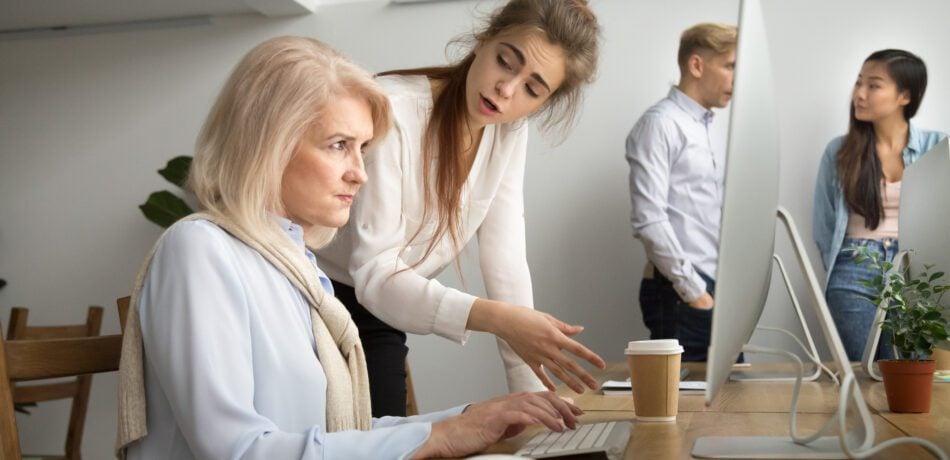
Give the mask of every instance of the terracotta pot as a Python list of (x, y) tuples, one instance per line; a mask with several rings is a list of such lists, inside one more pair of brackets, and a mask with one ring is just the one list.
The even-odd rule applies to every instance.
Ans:
[(889, 407), (892, 412), (903, 413), (926, 413), (930, 411), (933, 381), (936, 364), (935, 360), (922, 360), (918, 361), (904, 360), (880, 360), (878, 364), (882, 374)]

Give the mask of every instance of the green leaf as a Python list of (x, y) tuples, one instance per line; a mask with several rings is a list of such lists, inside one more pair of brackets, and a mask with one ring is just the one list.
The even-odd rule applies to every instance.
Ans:
[(944, 276), (944, 272), (937, 272), (935, 273), (934, 273), (929, 277), (928, 282), (932, 282), (935, 280), (940, 278)]
[(923, 319), (928, 320), (936, 320), (941, 318), (941, 314), (939, 311), (933, 310), (929, 310), (931, 311), (928, 311), (924, 314)]
[(192, 160), (192, 157), (188, 156), (178, 156), (168, 161), (168, 162), (165, 168), (158, 170), (158, 173), (164, 178), (170, 182), (180, 187), (184, 188)]
[(180, 219), (194, 212), (182, 199), (166, 190), (163, 191), (155, 192), (150, 195), (145, 203), (139, 206), (140, 209), (147, 219), (166, 229)]

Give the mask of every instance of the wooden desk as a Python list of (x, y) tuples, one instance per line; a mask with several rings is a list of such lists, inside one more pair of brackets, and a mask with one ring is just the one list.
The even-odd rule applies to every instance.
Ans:
[[(681, 395), (676, 423), (636, 423), (626, 451), (626, 459), (641, 458), (678, 459), (689, 458), (695, 440), (702, 436), (748, 435), (787, 436), (789, 432), (789, 412), (793, 382), (730, 382), (724, 384), (712, 407), (705, 407), (703, 395)], [(934, 442), (950, 453), (950, 384), (934, 384), (932, 411), (928, 414), (893, 414), (888, 409), (882, 383), (869, 380), (858, 371), (859, 384), (870, 409), (875, 430), (875, 445), (886, 439), (904, 436), (917, 436)], [(799, 435), (810, 434), (822, 426), (837, 409), (838, 389), (829, 378), (823, 376), (817, 382), (803, 382), (799, 404), (798, 427)], [(580, 420), (586, 423), (608, 420), (631, 420), (635, 415), (632, 397), (620, 395), (609, 396), (593, 393), (578, 396), (563, 387), (558, 393), (574, 398), (577, 405), (586, 411)], [(872, 458), (889, 459), (933, 458), (921, 446), (901, 445), (886, 450)], [(493, 453), (513, 453), (541, 428), (536, 428), (495, 446), (489, 451)], [(599, 382), (627, 378), (628, 372), (625, 363), (618, 363), (596, 373)], [(690, 374), (686, 380), (703, 380), (706, 366), (689, 362)]]

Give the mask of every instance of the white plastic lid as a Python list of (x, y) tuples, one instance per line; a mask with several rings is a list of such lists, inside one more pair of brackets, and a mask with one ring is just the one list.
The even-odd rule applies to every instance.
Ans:
[(660, 355), (679, 354), (683, 353), (684, 349), (679, 343), (677, 339), (663, 339), (659, 340), (653, 340), (633, 341), (629, 342), (625, 352), (626, 355)]

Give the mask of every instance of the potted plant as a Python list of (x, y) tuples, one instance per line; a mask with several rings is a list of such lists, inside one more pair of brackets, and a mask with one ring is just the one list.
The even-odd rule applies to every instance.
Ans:
[(944, 272), (934, 270), (934, 265), (925, 265), (922, 271), (913, 275), (907, 267), (895, 267), (893, 263), (881, 259), (879, 254), (868, 251), (866, 247), (857, 247), (855, 260), (858, 264), (869, 262), (869, 267), (880, 272), (873, 279), (860, 281), (862, 285), (877, 293), (868, 299), (888, 312), (882, 324), (882, 330), (892, 333), (892, 340), (898, 359), (878, 361), (883, 378), (889, 407), (892, 412), (924, 413), (930, 410), (932, 388), (936, 364), (931, 355), (936, 344), (948, 338), (948, 319), (943, 313), (949, 307), (942, 302), (944, 294), (950, 289), (950, 285), (942, 281)]

